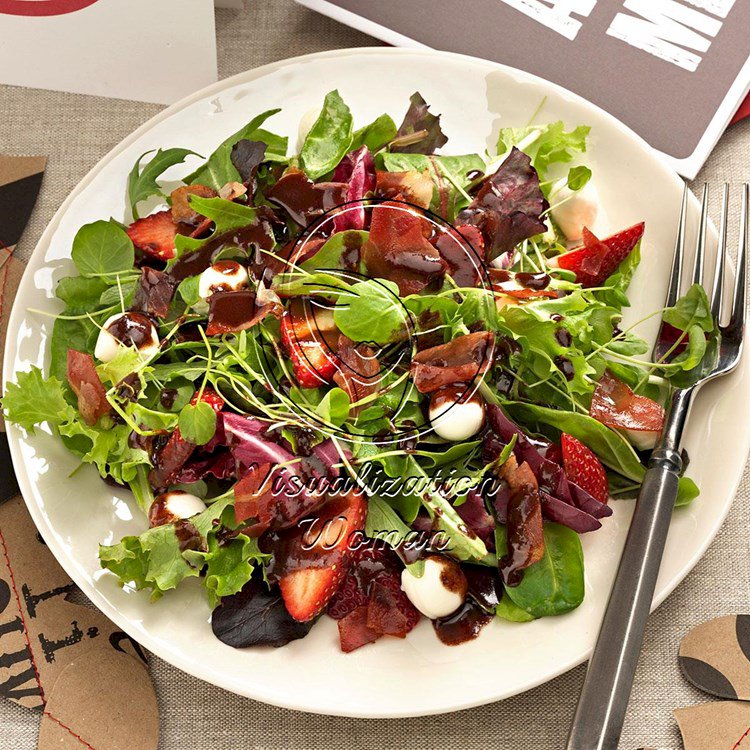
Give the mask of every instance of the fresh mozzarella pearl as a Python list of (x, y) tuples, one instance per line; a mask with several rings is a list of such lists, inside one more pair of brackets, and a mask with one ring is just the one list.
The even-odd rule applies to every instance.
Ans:
[(135, 346), (138, 350), (141, 358), (147, 360), (158, 352), (160, 348), (160, 343), (157, 329), (147, 317), (141, 313), (127, 312), (114, 315), (107, 319), (99, 333), (95, 347), (94, 356), (102, 362), (109, 362), (113, 360), (122, 346)]
[(307, 136), (312, 127), (320, 115), (321, 109), (317, 107), (313, 107), (304, 114), (299, 122), (298, 131), (297, 152), (300, 152)]
[(195, 495), (182, 491), (171, 491), (160, 495), (156, 498), (149, 509), (149, 522), (151, 527), (159, 526), (192, 517), (206, 509), (205, 503)]
[(411, 602), (422, 614), (431, 619), (445, 617), (453, 613), (464, 603), (467, 590), (467, 581), (457, 562), (444, 557), (430, 556), (424, 559), (424, 571), (422, 577), (415, 577), (407, 567), (401, 573), (401, 587)]
[(565, 182), (559, 189), (555, 190), (551, 201), (553, 206), (550, 212), (554, 220), (569, 241), (575, 241), (581, 239), (583, 227), (593, 229), (597, 218), (599, 199), (597, 191), (591, 180), (579, 191), (571, 191)]
[(654, 449), (657, 441), (660, 435), (660, 431), (653, 431), (633, 430), (625, 429), (623, 431), (637, 449), (642, 451)]
[(249, 282), (247, 269), (236, 261), (227, 260), (217, 262), (201, 273), (199, 280), (199, 295), (204, 302), (216, 291), (235, 291), (246, 288)]
[(468, 398), (462, 398), (465, 386), (447, 386), (436, 391), (431, 397), (429, 409), (429, 417), (432, 427), (436, 434), (446, 440), (457, 442), (465, 440), (477, 433), (483, 426), (485, 415), (484, 402), (477, 393)]

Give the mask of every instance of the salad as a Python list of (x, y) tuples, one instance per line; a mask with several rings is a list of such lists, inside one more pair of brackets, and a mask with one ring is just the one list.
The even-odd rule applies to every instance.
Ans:
[[(262, 112), (205, 158), (177, 146), (141, 155), (127, 178), (128, 224), (105, 218), (81, 227), (70, 248), (75, 274), (61, 279), (55, 291), (65, 309), (54, 319), (47, 374), (34, 367), (9, 384), (1, 402), (6, 418), (30, 433), (45, 424), (83, 464), (92, 464), (107, 482), (130, 489), (143, 513), (143, 533), (99, 548), (100, 564), (128, 587), (148, 590), (154, 601), (193, 578), (205, 588), (216, 636), (230, 646), (280, 646), (305, 636), (320, 616), (334, 617), (346, 653), (386, 636), (403, 638), (426, 616), (442, 642), (455, 645), (474, 637), (493, 619), (522, 622), (572, 611), (584, 598), (584, 563), (580, 535), (597, 531), (612, 513), (611, 498), (634, 498), (664, 419), (670, 388), (690, 382), (717, 345), (706, 293), (696, 285), (663, 315), (675, 337), (670, 363), (643, 361), (649, 345), (621, 320), (639, 259), (645, 224), (596, 230), (596, 182), (583, 160), (590, 128), (557, 122), (502, 129), (495, 153), (442, 154), (449, 139), (420, 93), (413, 94), (400, 126), (387, 113), (360, 128), (337, 90), (301, 128), (297, 155), (268, 123), (279, 110)], [(678, 504), (687, 504), (699, 494), (694, 482), (682, 476)]]

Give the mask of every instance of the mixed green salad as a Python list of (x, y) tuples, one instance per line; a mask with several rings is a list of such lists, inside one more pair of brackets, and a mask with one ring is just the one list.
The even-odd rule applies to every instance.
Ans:
[[(611, 499), (636, 496), (648, 456), (661, 431), (669, 389), (689, 382), (715, 345), (716, 333), (704, 291), (696, 285), (663, 315), (675, 335), (669, 363), (643, 361), (650, 346), (621, 318), (640, 258), (644, 224), (594, 234), (595, 177), (584, 162), (589, 128), (555, 122), (502, 129), (495, 153), (448, 155), (440, 119), (415, 92), (400, 126), (386, 113), (369, 124), (356, 123), (340, 93), (331, 91), (295, 156), (270, 123), (278, 110), (263, 112), (227, 139), (207, 158), (177, 147), (142, 154), (126, 181), (131, 223), (104, 218), (79, 228), (70, 250), (76, 273), (59, 281), (56, 293), (64, 308), (54, 321), (47, 371), (18, 372), (1, 401), (6, 418), (31, 434), (42, 424), (107, 481), (130, 489), (143, 514), (143, 533), (100, 548), (101, 565), (130, 587), (149, 590), (154, 601), (192, 577), (205, 586), (216, 636), (232, 646), (280, 645), (304, 636), (322, 613), (337, 619), (344, 652), (388, 636), (403, 637), (426, 615), (445, 644), (472, 639), (494, 617), (520, 622), (572, 611), (584, 598), (584, 562), (579, 534), (596, 532), (611, 514)], [(698, 495), (694, 482), (682, 477), (678, 505)], [(185, 164), (185, 177), (166, 183)]]

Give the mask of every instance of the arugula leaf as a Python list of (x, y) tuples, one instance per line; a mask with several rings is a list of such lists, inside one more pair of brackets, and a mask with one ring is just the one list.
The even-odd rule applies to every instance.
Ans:
[(326, 95), (321, 113), (306, 137), (299, 156), (302, 167), (310, 179), (316, 180), (334, 169), (349, 151), (352, 141), (352, 116), (350, 110), (341, 97), (337, 89)]
[(376, 539), (383, 539), (389, 542), (395, 542), (403, 540), (413, 531), (403, 520), (392, 506), (384, 499), (376, 495), (371, 495), (368, 499), (368, 508), (365, 527), (365, 532), (368, 537)]
[(109, 275), (132, 270), (134, 262), (134, 248), (132, 242), (124, 230), (114, 221), (100, 220), (80, 227), (73, 241), (71, 256), (80, 274), (87, 277)]
[(57, 426), (70, 416), (71, 408), (66, 400), (61, 382), (55, 376), (45, 379), (41, 370), (33, 366), (28, 372), (18, 372), (16, 378), (16, 383), (8, 383), (1, 402), (6, 419), (22, 427), (31, 435), (35, 434), (35, 427), (45, 422), (53, 426)]
[(138, 220), (137, 204), (153, 195), (165, 195), (157, 182), (157, 178), (161, 176), (168, 168), (184, 162), (188, 155), (201, 156), (190, 150), (182, 148), (171, 148), (165, 150), (159, 149), (147, 164), (141, 170), (141, 163), (144, 157), (154, 152), (150, 150), (141, 155), (136, 161), (128, 177), (128, 196), (133, 217)]
[[(301, 268), (311, 272), (321, 269), (349, 269), (349, 265), (345, 261), (344, 255), (353, 248), (360, 249), (369, 238), (369, 232), (358, 230), (345, 230), (334, 234), (314, 255), (301, 264)], [(351, 270), (364, 271), (364, 263), (360, 260), (357, 268)]]
[(426, 481), (426, 487), (420, 497), (421, 502), (433, 518), (437, 528), (445, 533), (450, 542), (449, 553), (459, 560), (469, 560), (480, 561), (487, 557), (488, 551), (483, 541), (477, 535), (471, 536), (461, 530), (466, 528), (465, 524), (451, 503), (430, 485), (428, 476), (413, 456), (407, 456), (409, 476), (417, 476)]
[(373, 154), (378, 151), (390, 142), (397, 135), (397, 128), (391, 117), (387, 114), (383, 114), (370, 124), (354, 132), (349, 150), (350, 152), (358, 150), (362, 145), (366, 145)]
[[(535, 618), (562, 614), (578, 607), (583, 600), (585, 591), (583, 554), (580, 539), (577, 533), (567, 527), (554, 523), (544, 522), (545, 549), (543, 558), (526, 569), (518, 586), (506, 587), (505, 593), (516, 606)], [(506, 528), (499, 525), (496, 529), (496, 546), (498, 558), (507, 553)]]
[(188, 404), (181, 410), (178, 423), (181, 435), (188, 441), (200, 445), (204, 445), (212, 439), (216, 431), (217, 421), (216, 413), (212, 407), (204, 401), (200, 401), (194, 405)]
[(286, 161), (287, 139), (262, 130), (260, 126), (271, 116), (282, 110), (274, 109), (259, 114), (246, 125), (228, 138), (220, 145), (202, 166), (184, 178), (185, 184), (201, 184), (212, 188), (218, 192), (227, 182), (241, 181), (241, 177), (231, 160), (232, 147), (239, 141), (245, 139), (255, 141), (261, 141), (267, 144), (268, 148), (265, 155), (265, 160)]
[(384, 344), (396, 339), (403, 330), (408, 314), (398, 300), (398, 286), (395, 282), (377, 279), (371, 279), (352, 285), (350, 294), (340, 296), (334, 311), (334, 321), (341, 332), (354, 342), (374, 342), (378, 344)]
[[(218, 236), (256, 223), (258, 216), (258, 209), (218, 197), (210, 198), (204, 198), (197, 196), (191, 196), (190, 205), (197, 212), (215, 222), (215, 230), (209, 239), (199, 239), (177, 234), (175, 238), (175, 247), (177, 251), (177, 258), (187, 252), (198, 249), (207, 241)], [(176, 259), (169, 262), (174, 263)]]

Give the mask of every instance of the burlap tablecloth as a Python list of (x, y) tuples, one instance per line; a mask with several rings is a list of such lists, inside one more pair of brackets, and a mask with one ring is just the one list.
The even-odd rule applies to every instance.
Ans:
[[(277, 708), (235, 696), (185, 674), (152, 655), (151, 668), (161, 706), (162, 750), (319, 749), (329, 750), (411, 748), (466, 750), (489, 747), (501, 750), (545, 750), (562, 747), (585, 671), (582, 666), (539, 688), (503, 702), (451, 715), (397, 721), (344, 719), (310, 715)], [(676, 655), (680, 639), (694, 625), (721, 614), (750, 611), (750, 472), (746, 472), (732, 511), (713, 545), (688, 578), (650, 619), (621, 747), (629, 750), (641, 747), (677, 748), (681, 746), (671, 709), (709, 700), (685, 681), (678, 669)], [(109, 149), (161, 109), (158, 105), (0, 86), (0, 151), (12, 154), (46, 154), (50, 160), (37, 206), (17, 252), (26, 259), (63, 198)], [(220, 77), (290, 56), (334, 48), (379, 44), (371, 38), (300, 7), (289, 0), (248, 0), (247, 11), (217, 11)], [(721, 141), (698, 179), (714, 183), (750, 181), (750, 121), (733, 126)], [(0, 749), (24, 750), (35, 748), (39, 715), (0, 699)]]

